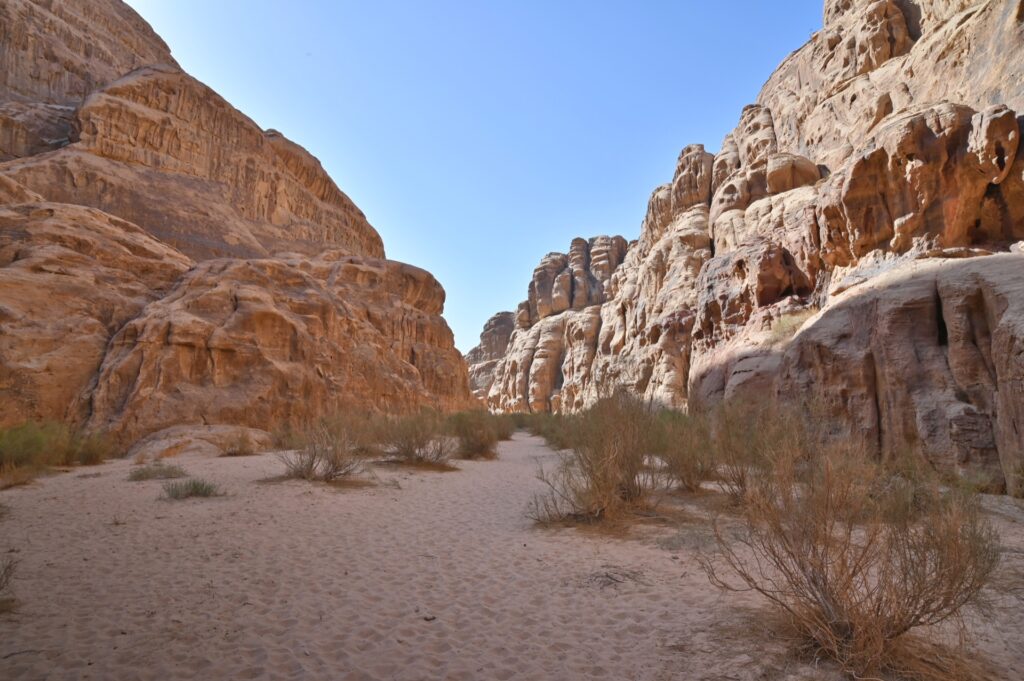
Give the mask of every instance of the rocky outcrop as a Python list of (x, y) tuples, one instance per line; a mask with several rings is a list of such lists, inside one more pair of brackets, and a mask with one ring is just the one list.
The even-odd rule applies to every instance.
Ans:
[(466, 369), (453, 344), (452, 333), (439, 319), (444, 299), (443, 290), (429, 273), (402, 263), (327, 252), (320, 256), (254, 260), (217, 259), (201, 262), (178, 281), (168, 294), (151, 303), (112, 336), (92, 394), (90, 425), (130, 442), (153, 431), (181, 423), (301, 426), (326, 413), (355, 409), (401, 412), (428, 405), (451, 410), (465, 405)]
[[(604, 302), (577, 311), (559, 303), (538, 316), (528, 304), (503, 360), (498, 363), (487, 403), (493, 410), (578, 410), (620, 386), (663, 406), (706, 410), (725, 400), (782, 401), (820, 406), (826, 428), (838, 436), (854, 437), (882, 456), (914, 450), (945, 470), (982, 479), (993, 489), (1021, 490), (1021, 357), (1020, 288), (1024, 283), (1020, 246), (1024, 235), (1024, 3), (1005, 0), (827, 0), (824, 27), (780, 65), (714, 156), (696, 144), (683, 149), (672, 182), (654, 190), (639, 236), (605, 286)], [(530, 288), (544, 294), (557, 262), (545, 261)]]
[(497, 313), (487, 320), (480, 335), (480, 343), (468, 352), (465, 357), (468, 367), (471, 390), (478, 399), (485, 399), (494, 379), (494, 370), (498, 362), (505, 354), (512, 333), (515, 327), (515, 316), (513, 312), (506, 311)]
[(1005, 481), (1010, 491), (1024, 492), (1024, 362), (1020, 361), (1024, 342), (1024, 254), (1001, 254), (967, 259), (921, 259), (900, 264), (830, 299), (829, 305), (802, 329), (781, 355), (776, 391), (812, 403), (828, 418), (837, 436), (854, 439), (888, 458), (909, 450), (925, 457), (937, 465), (998, 487)]
[(568, 254), (549, 253), (534, 271), (528, 290), (528, 299), (519, 305), (515, 318), (515, 328), (508, 340), (504, 356), (488, 367), (486, 402), (496, 409), (514, 411), (538, 411), (559, 410), (563, 398), (575, 402), (589, 384), (590, 363), (593, 357), (592, 348), (600, 325), (599, 306), (608, 299), (608, 287), (627, 250), (627, 242), (620, 236), (598, 236), (588, 240), (577, 238), (573, 240)]
[(182, 425), (296, 427), (339, 409), (403, 411), (426, 406), (451, 410), (471, 405), (466, 366), (442, 317), (445, 291), (427, 271), (385, 259), (381, 238), (313, 156), (275, 131), (264, 131), (211, 90), (178, 69), (164, 44), (132, 10), (117, 0), (63, 2), (0, 0), (0, 185), (0, 400), (0, 426), (31, 419), (56, 419), (110, 433), (125, 445), (156, 431)]
[(78, 105), (93, 91), (110, 83), (136, 68), (150, 64), (163, 64), (177, 66), (167, 46), (143, 19), (121, 0), (4, 0), (0, 5), (0, 92), (5, 100)]
[(192, 266), (189, 259), (132, 224), (91, 208), (53, 203), (19, 203), (0, 206), (0, 389), (4, 406), (0, 419), (5, 425), (28, 420), (57, 419), (82, 423), (89, 413), (88, 394), (104, 357), (109, 338), (148, 304), (170, 290), (178, 278)]
[(275, 131), (264, 131), (208, 88), (174, 67), (148, 66), (135, 71), (90, 95), (74, 114), (70, 143), (48, 154), (29, 156), (4, 164), (0, 171), (50, 200), (90, 205), (132, 221), (193, 258), (264, 256), (283, 251), (316, 252), (325, 246), (342, 249), (354, 254), (384, 257), (383, 244), (360, 210), (334, 184), (314, 157)]

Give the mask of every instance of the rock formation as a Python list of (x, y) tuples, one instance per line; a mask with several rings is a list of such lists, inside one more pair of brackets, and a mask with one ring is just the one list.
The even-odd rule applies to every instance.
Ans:
[(1018, 244), (1024, 236), (1024, 0), (826, 0), (823, 28), (781, 64), (713, 156), (697, 144), (683, 149), (672, 182), (654, 190), (639, 236), (605, 284), (603, 294), (580, 310), (554, 295), (558, 259), (546, 258), (530, 283), (530, 294), (486, 400), (497, 411), (578, 410), (619, 385), (663, 406), (706, 410), (725, 400), (813, 402), (835, 436), (852, 437), (881, 456), (916, 451), (942, 469), (984, 480), (992, 488), (1024, 492), (1024, 398), (1022, 376), (1024, 260)]
[(485, 399), (494, 378), (494, 368), (505, 353), (512, 333), (515, 327), (515, 313), (504, 311), (495, 314), (486, 322), (480, 336), (480, 343), (466, 354), (465, 358), (468, 365), (470, 384), (474, 394), (479, 399)]
[(0, 385), (0, 426), (31, 419), (57, 419), (110, 433), (126, 445), (158, 430), (180, 425), (296, 426), (338, 409), (401, 411), (427, 406), (453, 410), (471, 404), (466, 367), (443, 318), (444, 290), (427, 271), (385, 259), (381, 238), (313, 156), (275, 131), (264, 131), (211, 90), (180, 70), (166, 47), (145, 22), (119, 0), (0, 0)]

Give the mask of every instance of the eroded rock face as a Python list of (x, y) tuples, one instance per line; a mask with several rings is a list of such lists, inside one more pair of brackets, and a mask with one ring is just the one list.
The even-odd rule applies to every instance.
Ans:
[[(696, 144), (683, 149), (673, 181), (654, 190), (641, 232), (606, 285), (603, 303), (575, 312), (559, 301), (539, 315), (526, 303), (487, 398), (492, 410), (575, 411), (621, 386), (658, 405), (705, 410), (727, 400), (822, 404), (835, 434), (858, 439), (882, 457), (913, 450), (945, 470), (985, 480), (994, 489), (1022, 490), (1019, 358), (1020, 255), (1024, 234), (1024, 3), (1001, 0), (827, 0), (823, 28), (781, 64), (713, 157)], [(554, 293), (561, 260), (538, 269), (552, 284), (530, 288)]]
[(137, 226), (94, 209), (64, 204), (20, 203), (0, 207), (0, 392), (4, 401), (0, 424), (7, 425), (27, 420), (55, 419), (81, 422), (88, 413), (88, 394), (104, 356), (110, 337), (149, 303), (167, 292), (192, 263), (187, 257), (155, 239)]
[(569, 310), (579, 310), (604, 301), (604, 286), (625, 255), (627, 244), (622, 237), (599, 236), (588, 240), (580, 238), (574, 239), (567, 254), (551, 253), (545, 256), (534, 272), (529, 288), (523, 323), (534, 324), (546, 317)]
[(265, 430), (304, 424), (339, 409), (401, 411), (423, 407), (462, 409), (472, 404), (466, 366), (442, 317), (445, 292), (427, 271), (385, 259), (380, 238), (359, 210), (333, 183), (313, 156), (274, 131), (264, 131), (205, 86), (179, 70), (164, 44), (130, 8), (116, 0), (0, 0), (0, 241), (0, 427), (29, 419), (54, 419), (109, 432), (125, 446), (157, 430), (194, 424), (218, 428), (247, 425)]
[(164, 66), (143, 67), (90, 95), (74, 115), (71, 144), (46, 155), (31, 156), (0, 165), (0, 171), (50, 200), (91, 205), (131, 221), (192, 257), (263, 256), (282, 251), (316, 252), (324, 247), (341, 248), (353, 254), (384, 257), (383, 244), (360, 210), (334, 184), (313, 156), (274, 131), (264, 131), (205, 86), (176, 68)]
[(98, 386), (92, 397), (91, 425), (131, 442), (150, 432), (181, 423), (227, 423), (263, 427), (270, 423), (298, 428), (323, 414), (348, 409), (374, 409), (395, 413), (429, 405), (447, 409), (464, 406), (467, 377), (461, 356), (454, 350), (451, 332), (439, 319), (444, 292), (429, 273), (405, 264), (328, 252), (314, 259), (212, 260), (197, 264), (167, 295), (150, 304), (113, 336), (98, 375)]
[(88, 0), (66, 1), (42, 0), (4, 0), (0, 5), (0, 94), (7, 100), (77, 105), (94, 90), (116, 80), (133, 69), (150, 64), (165, 64), (177, 66), (166, 45), (144, 20), (120, 0)]
[(985, 480), (997, 490), (1005, 483), (1014, 492), (1024, 491), (1024, 428), (1024, 354), (1024, 255), (1006, 254), (967, 259), (928, 259), (909, 261), (833, 298), (827, 308), (807, 324), (782, 353), (777, 385), (778, 394), (816, 405), (829, 420), (837, 436), (854, 438), (882, 456), (892, 457), (910, 449), (943, 469)]
[(484, 400), (494, 380), (494, 370), (498, 362), (505, 354), (512, 333), (515, 328), (515, 313), (506, 311), (497, 313), (486, 322), (480, 336), (480, 343), (466, 354), (465, 358), (468, 365), (470, 384), (475, 396)]

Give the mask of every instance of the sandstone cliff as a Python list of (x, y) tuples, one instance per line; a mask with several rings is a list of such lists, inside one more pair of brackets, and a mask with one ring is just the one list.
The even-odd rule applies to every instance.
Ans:
[(428, 406), (454, 410), (471, 404), (466, 366), (442, 317), (445, 292), (428, 272), (386, 259), (379, 235), (313, 156), (275, 131), (264, 131), (211, 90), (180, 70), (165, 45), (143, 20), (119, 0), (0, 0), (0, 372), (1, 426), (29, 419), (56, 419), (108, 431), (126, 444), (162, 428), (182, 424), (244, 424), (266, 429), (301, 424), (330, 411), (349, 408), (400, 411)]
[(639, 236), (588, 308), (522, 315), (487, 396), (492, 410), (577, 410), (619, 385), (670, 408), (707, 408), (725, 400), (814, 402), (836, 436), (855, 437), (882, 455), (914, 450), (947, 470), (987, 479), (993, 488), (1024, 489), (1024, 403), (1021, 314), (1024, 261), (1015, 244), (1024, 238), (1024, 152), (1019, 151), (1024, 119), (1024, 0), (827, 0), (823, 28), (781, 64), (713, 156), (698, 144), (684, 148), (671, 183), (654, 190)]

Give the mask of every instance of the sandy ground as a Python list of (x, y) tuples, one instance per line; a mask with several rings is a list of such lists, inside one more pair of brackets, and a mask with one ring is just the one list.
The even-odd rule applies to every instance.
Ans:
[[(265, 482), (284, 469), (275, 455), (235, 458), (184, 456), (171, 460), (193, 474), (219, 483), (228, 495), (215, 499), (160, 500), (162, 481), (128, 482), (129, 460), (49, 477), (31, 486), (0, 492), (9, 513), (0, 522), (0, 551), (13, 550), (20, 563), (13, 587), (19, 609), (0, 618), (0, 679), (610, 679), (805, 680), (838, 678), (833, 670), (795, 659), (765, 626), (767, 611), (750, 595), (722, 594), (711, 587), (694, 560), (694, 551), (709, 540), (702, 524), (635, 532), (627, 539), (569, 529), (538, 530), (524, 514), (538, 486), (536, 464), (554, 456), (539, 439), (520, 434), (502, 445), (497, 461), (459, 462), (460, 472), (437, 473), (378, 467), (381, 485), (344, 489), (296, 481)], [(1024, 602), (1005, 597), (979, 630), (978, 647), (1015, 677), (1024, 667)], [(1019, 503), (998, 501), (998, 521), (1018, 566), (1024, 558), (1024, 511)]]

